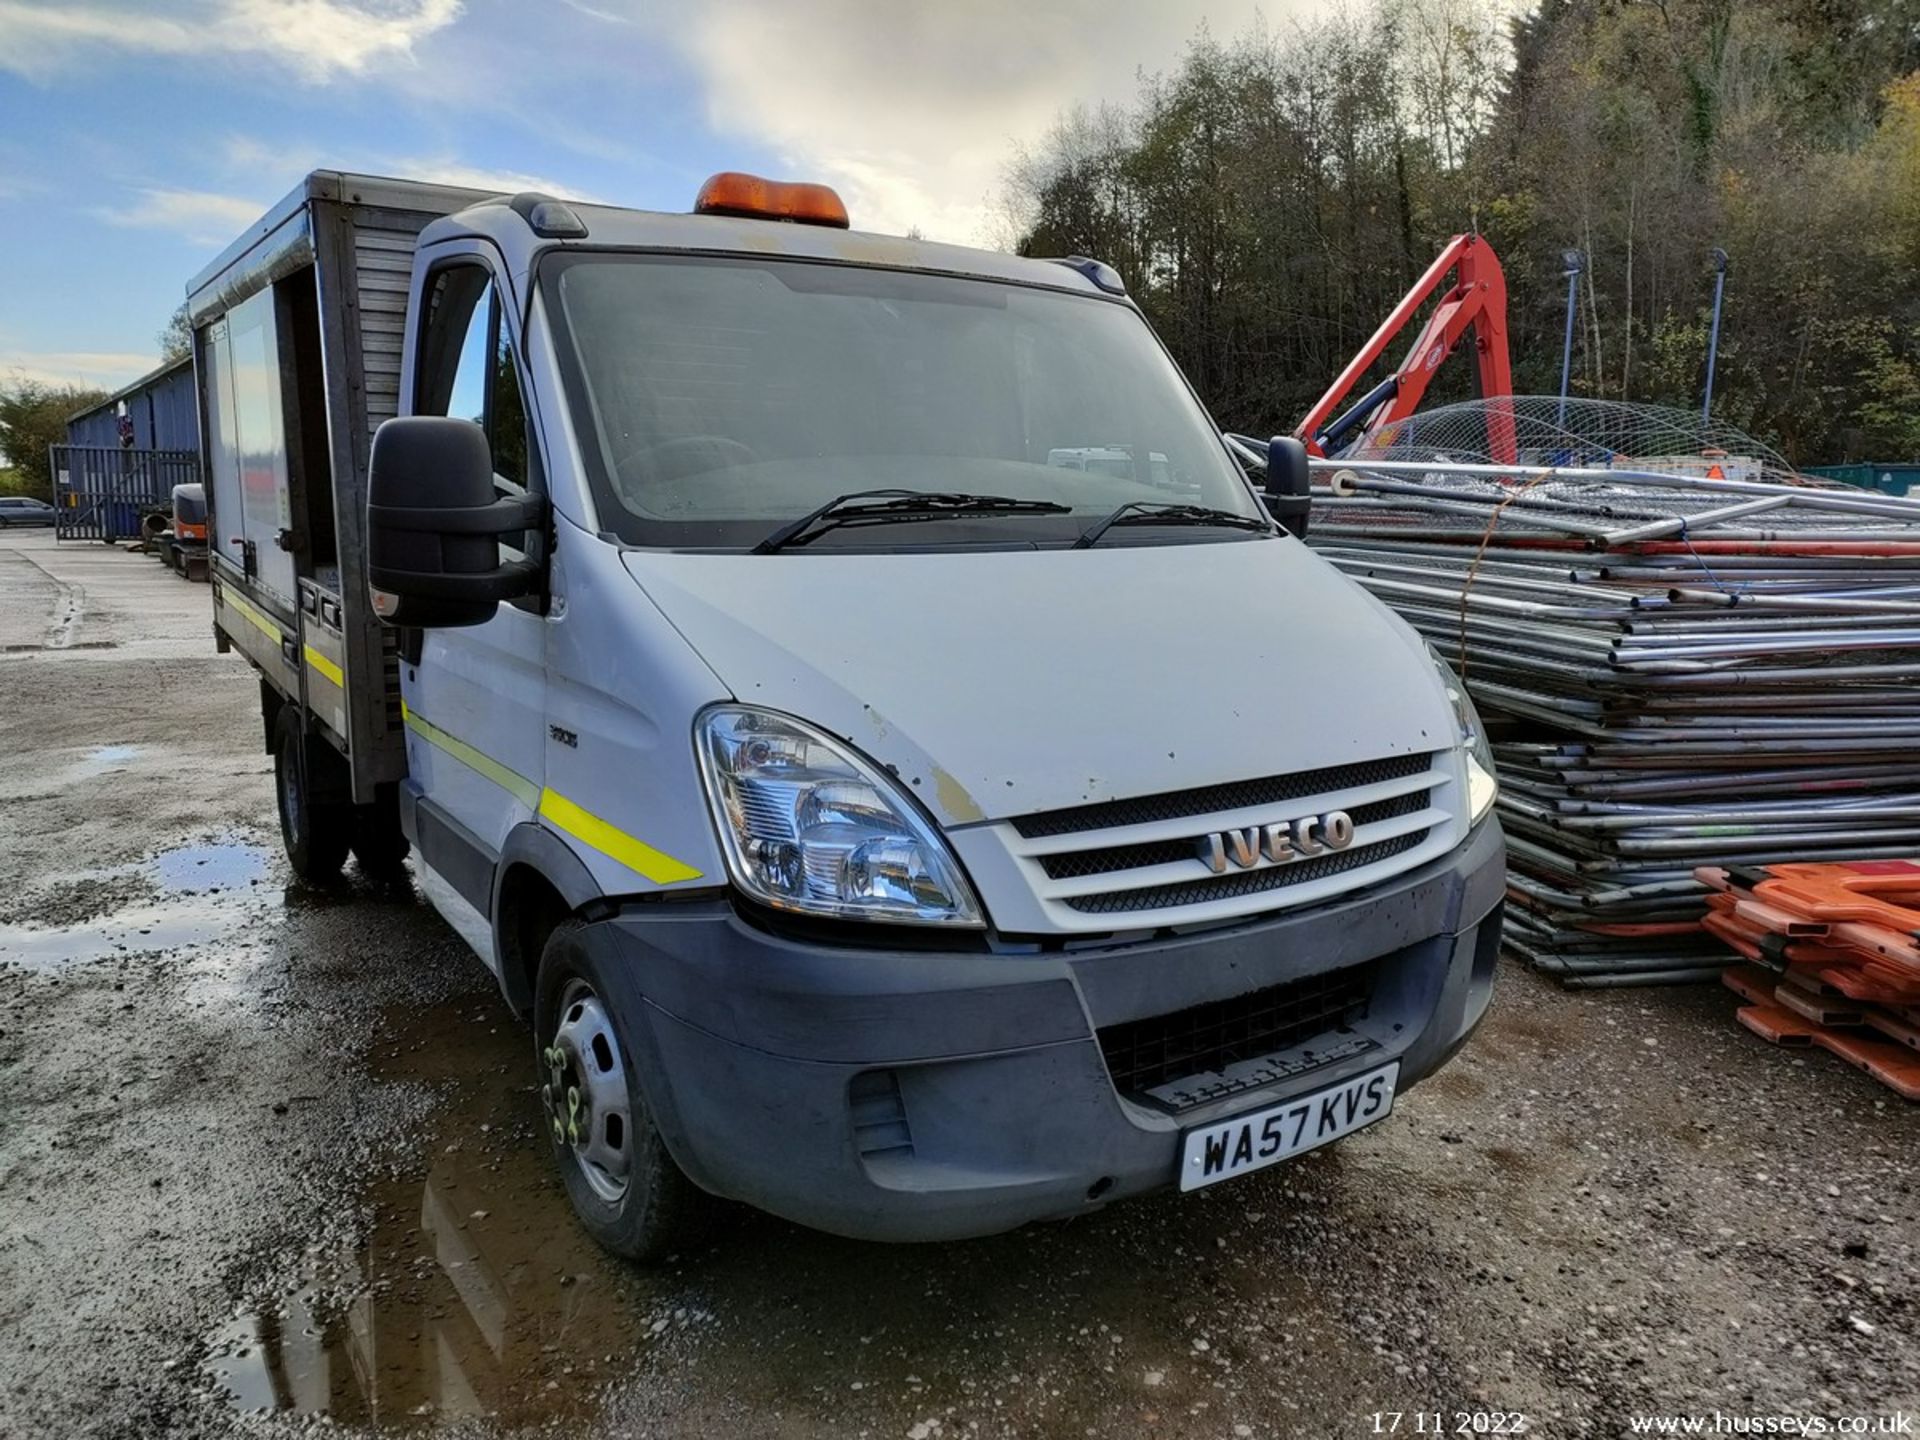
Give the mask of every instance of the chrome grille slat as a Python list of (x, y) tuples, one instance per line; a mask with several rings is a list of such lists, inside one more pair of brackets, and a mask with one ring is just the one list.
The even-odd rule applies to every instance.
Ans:
[[(1422, 863), (1454, 842), (1458, 759), (1449, 749), (1196, 788), (1188, 791), (1083, 805), (999, 822), (991, 831), (1028, 893), (1029, 914), (1051, 928), (1070, 931), (1127, 926), (1203, 923), (1328, 901)], [(1352, 842), (1342, 850), (1268, 858), (1216, 872), (1204, 857), (1212, 836), (1257, 831), (1337, 811), (1352, 819)]]
[(1184, 819), (1218, 812), (1284, 803), (1319, 794), (1419, 775), (1432, 768), (1432, 756), (1426, 752), (1147, 796), (1088, 804), (1021, 817), (1011, 822), (1018, 833), (1028, 839), (1115, 828), (1161, 820)]
[(1361, 845), (1285, 865), (1208, 876), (1204, 879), (1072, 897), (1063, 902), (1079, 912), (1091, 914), (1113, 914), (1162, 909), (1212, 900), (1237, 898), (1268, 892), (1354, 870), (1411, 850), (1425, 837), (1425, 831), (1415, 831), (1368, 845)]
[[(1019, 854), (1035, 857), (1086, 852), (1102, 847), (1170, 839), (1188, 839), (1208, 831), (1264, 823), (1275, 818), (1275, 807), (1269, 804), (1138, 823), (1104, 832), (1079, 832), (1017, 841)], [(1287, 802), (1285, 814), (1336, 808), (1348, 809), (1402, 796), (1427, 794), (1447, 777), (1437, 772), (1425, 769), (1413, 775), (1314, 795)]]
[[(1356, 829), (1355, 841), (1345, 850), (1276, 863), (1265, 861), (1249, 869), (1229, 869), (1225, 875), (1215, 875), (1199, 866), (1192, 850), (1173, 863), (1044, 882), (1039, 889), (1044, 898), (1061, 899), (1122, 890), (1167, 886), (1199, 878), (1220, 879), (1309, 869), (1317, 860), (1360, 852), (1409, 834), (1419, 837), (1446, 818), (1446, 812), (1422, 804), (1420, 808), (1397, 817), (1377, 821), (1363, 829)], [(1306, 877), (1338, 871), (1314, 870)]]
[[(1050, 879), (1065, 879), (1188, 861), (1194, 857), (1194, 844), (1191, 836), (1080, 851), (1044, 854), (1037, 859)], [(1428, 807), (1428, 789), (1420, 789), (1363, 805), (1345, 806), (1356, 827), (1403, 817)]]

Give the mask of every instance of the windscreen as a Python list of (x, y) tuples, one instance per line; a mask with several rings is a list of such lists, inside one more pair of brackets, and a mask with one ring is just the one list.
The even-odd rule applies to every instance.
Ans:
[[(1201, 505), (1257, 517), (1260, 506), (1185, 383), (1135, 310), (1118, 302), (990, 281), (817, 263), (683, 257), (581, 255), (562, 258), (545, 273), (578, 431), (598, 491), (601, 524), (634, 545), (747, 548), (781, 525), (847, 492), (886, 489), (951, 492), (1066, 504), (1068, 514), (976, 516), (821, 534), (814, 548), (1065, 543), (1124, 503)], [(1126, 542), (1245, 538), (1246, 532), (1149, 527), (1129, 528)]]

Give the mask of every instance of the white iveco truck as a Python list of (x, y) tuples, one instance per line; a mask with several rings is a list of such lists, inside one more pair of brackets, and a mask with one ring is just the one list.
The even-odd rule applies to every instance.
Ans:
[(316, 172), (197, 278), (189, 293), (204, 422), (216, 636), (257, 668), (287, 850), (297, 874), (412, 873), (532, 1025), (543, 1122), (580, 1219), (612, 1251), (655, 1256), (721, 1195), (844, 1235), (900, 1240), (977, 1236), (1169, 1185), (1192, 1189), (1284, 1160), (1375, 1121), (1464, 1042), (1491, 998), (1504, 867), (1488, 752), (1469, 702), (1410, 629), (1303, 546), (1304, 452), (1274, 441), (1263, 501), (1111, 269), (857, 233), (828, 189), (717, 175), (688, 215), (641, 212)]

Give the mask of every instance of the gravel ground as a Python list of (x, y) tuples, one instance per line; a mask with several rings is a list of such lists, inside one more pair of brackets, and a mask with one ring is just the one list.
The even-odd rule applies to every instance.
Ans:
[(1719, 989), (1569, 995), (1510, 965), (1489, 1022), (1453, 1066), (1403, 1100), (1388, 1121), (1328, 1151), (1190, 1197), (1162, 1196), (993, 1240), (941, 1247), (865, 1247), (734, 1211), (703, 1248), (650, 1271), (607, 1261), (576, 1230), (535, 1136), (527, 1038), (481, 968), (409, 887), (292, 888), (278, 852), (254, 680), (241, 660), (212, 654), (206, 594), (145, 558), (18, 533), (0, 540), (0, 1261), (0, 1437), (351, 1433), (952, 1437), (1374, 1435), (1376, 1412), (1426, 1412), (1524, 1415), (1536, 1435), (1621, 1435), (1637, 1414), (1838, 1415), (1919, 1411), (1920, 1111), (1828, 1057), (1774, 1050), (1738, 1029)]

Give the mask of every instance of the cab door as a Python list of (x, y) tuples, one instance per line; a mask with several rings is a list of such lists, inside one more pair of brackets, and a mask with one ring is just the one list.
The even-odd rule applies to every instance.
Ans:
[[(413, 632), (401, 667), (410, 781), (415, 793), (415, 837), (421, 863), (429, 870), (427, 894), (490, 963), (497, 959), (470, 926), (490, 919), (493, 870), (508, 831), (537, 814), (545, 767), (545, 622), (538, 598), (505, 604), (483, 625)], [(514, 307), (492, 250), (477, 242), (457, 242), (425, 252), (414, 305), (412, 413), (471, 419), (487, 433), (499, 493), (512, 494), (543, 488)], [(537, 536), (502, 537), (503, 561), (544, 542)]]

